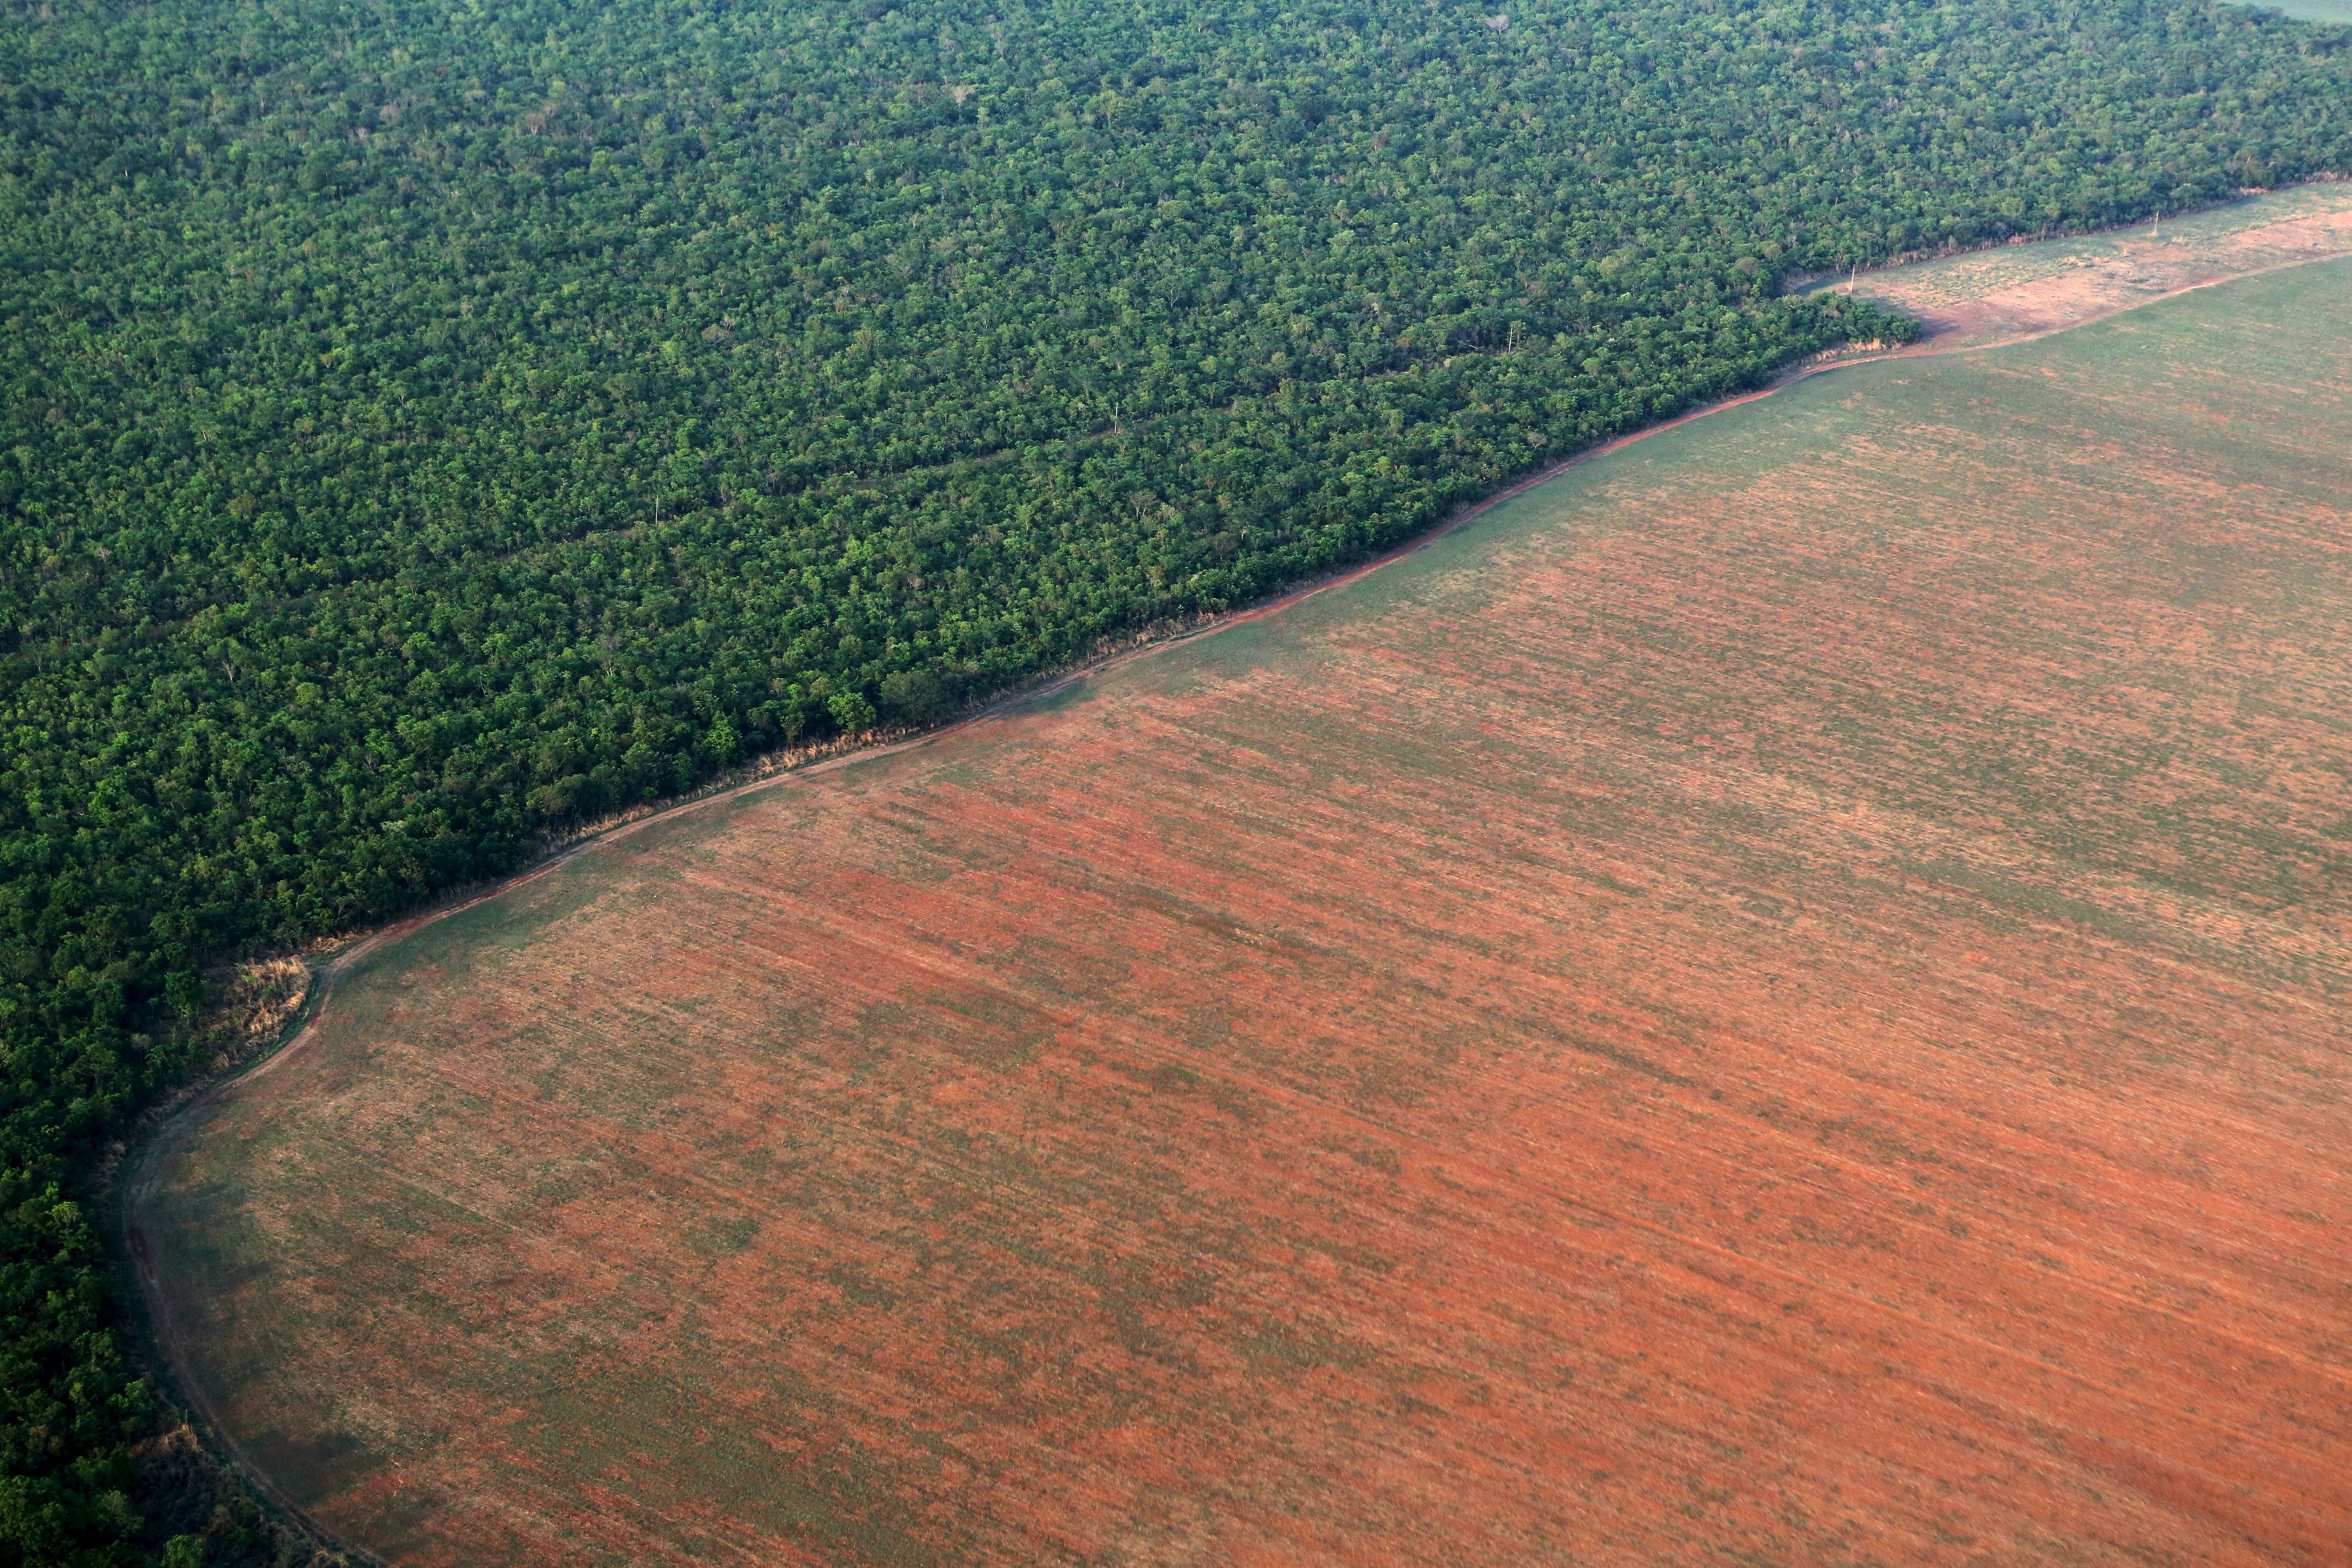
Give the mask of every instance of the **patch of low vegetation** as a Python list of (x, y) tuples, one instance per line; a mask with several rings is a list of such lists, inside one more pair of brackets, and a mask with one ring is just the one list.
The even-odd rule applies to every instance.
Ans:
[(1782, 276), (2168, 211), (2347, 164), (2347, 37), (2235, 7), (2151, 4), (1558, 5), (1500, 13), (1389, 1), (1251, 6), (709, 5), (95, 4), (8, 0), (0, 16), (0, 1029), (8, 1067), (0, 1138), (0, 1556), (28, 1563), (128, 1561), (130, 1443), (152, 1417), (112, 1338), (78, 1175), (137, 1110), (216, 1054), (193, 1028), (218, 956), (350, 927), (527, 859), (551, 829), (678, 789), (751, 752), (886, 721), (921, 723), (1118, 632), (1228, 606), (1398, 540), (1511, 476), (1847, 341), (1907, 330), (1866, 301), (1780, 293)]

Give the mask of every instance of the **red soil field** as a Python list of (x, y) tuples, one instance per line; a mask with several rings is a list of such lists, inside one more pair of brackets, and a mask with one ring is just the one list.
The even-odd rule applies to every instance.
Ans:
[(297, 1506), (395, 1563), (2319, 1564), (2352, 1563), (2352, 1134), (2346, 1024), (2352, 943), (2352, 267), (2328, 263), (2197, 294), (2024, 347), (1849, 369), (1610, 454), (1376, 574), (903, 750), (770, 785), (642, 828), (364, 956), (300, 1046), (204, 1103), (151, 1160), (133, 1213), (163, 1337), (215, 1422)]

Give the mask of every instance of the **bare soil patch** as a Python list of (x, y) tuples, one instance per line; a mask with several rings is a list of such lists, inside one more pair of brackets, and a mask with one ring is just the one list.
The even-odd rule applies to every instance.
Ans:
[(2091, 320), (2179, 290), (2286, 265), (2352, 254), (2352, 181), (2308, 184), (2130, 230), (1974, 252), (1864, 274), (1854, 287), (1922, 320), (1929, 341), (1940, 348), (2028, 336)]

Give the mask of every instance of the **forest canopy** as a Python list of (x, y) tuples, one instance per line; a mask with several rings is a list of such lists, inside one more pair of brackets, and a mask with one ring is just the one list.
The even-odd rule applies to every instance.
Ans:
[(1402, 539), (1510, 476), (1898, 321), (1790, 279), (1908, 254), (2139, 218), (2347, 166), (2352, 35), (2234, 7), (2116, 0), (1709, 0), (1102, 4), (658, 0), (5, 0), (0, 13), (0, 1563), (133, 1560), (127, 1441), (150, 1417), (111, 1334), (78, 1171), (138, 1106), (184, 1074), (208, 962), (251, 945), (341, 931), (527, 859), (551, 825), (677, 790), (759, 748), (886, 721), (920, 723), (1122, 632), (1227, 606)]

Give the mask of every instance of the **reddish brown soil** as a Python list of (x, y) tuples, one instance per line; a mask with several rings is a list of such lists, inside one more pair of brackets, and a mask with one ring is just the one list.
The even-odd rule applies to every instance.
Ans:
[(304, 1050), (209, 1105), (140, 1199), (171, 1336), (219, 1422), (301, 1507), (400, 1562), (2184, 1564), (2352, 1563), (2352, 1127), (2345, 1022), (2352, 967), (2352, 350), (2343, 267), (2311, 267), (1982, 359), (1893, 361), (1817, 381), (1586, 466), (1381, 574), (947, 737), (657, 823), (367, 956)]

